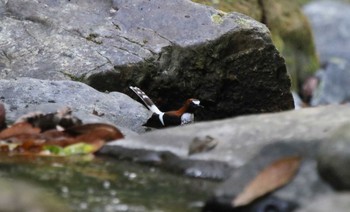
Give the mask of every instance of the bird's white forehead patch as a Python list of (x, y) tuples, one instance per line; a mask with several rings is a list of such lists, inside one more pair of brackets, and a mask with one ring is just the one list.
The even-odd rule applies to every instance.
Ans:
[(193, 102), (193, 103), (197, 105), (200, 105), (200, 100), (195, 99), (191, 101)]

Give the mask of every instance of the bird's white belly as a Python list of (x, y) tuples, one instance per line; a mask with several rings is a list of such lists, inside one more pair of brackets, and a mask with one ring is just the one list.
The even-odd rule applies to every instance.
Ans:
[(181, 117), (181, 125), (186, 124), (192, 123), (194, 120), (194, 114), (190, 113), (184, 113)]

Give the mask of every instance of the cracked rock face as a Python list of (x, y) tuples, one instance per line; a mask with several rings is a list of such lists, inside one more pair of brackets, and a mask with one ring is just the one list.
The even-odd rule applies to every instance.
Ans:
[(186, 0), (154, 0), (150, 1), (142, 0), (129, 1), (115, 0), (95, 1), (91, 0), (81, 1), (74, 0), (66, 1), (44, 0), (40, 1), (26, 0), (0, 0), (0, 78), (11, 78), (22, 76), (44, 79), (73, 79), (82, 81), (100, 90), (113, 90), (128, 92), (128, 86), (132, 84), (141, 87), (163, 110), (176, 108), (188, 97), (200, 98), (205, 105), (205, 110), (196, 116), (200, 119), (213, 119), (244, 114), (286, 110), (294, 107), (290, 91), (290, 81), (287, 75), (284, 61), (271, 42), (269, 31), (265, 26), (246, 16), (236, 13), (227, 14)]

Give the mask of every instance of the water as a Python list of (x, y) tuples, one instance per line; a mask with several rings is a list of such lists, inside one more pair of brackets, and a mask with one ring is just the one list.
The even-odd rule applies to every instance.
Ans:
[(158, 212), (162, 211), (166, 212), (199, 211), (204, 200), (210, 196), (210, 192), (217, 183), (209, 181), (188, 178), (171, 174), (154, 167), (146, 166), (124, 161), (120, 161), (109, 158), (96, 157), (92, 158), (75, 157), (61, 158), (29, 157), (16, 157), (0, 156), (0, 166), (1, 178), (24, 180), (44, 189), (47, 194), (56, 196), (74, 211), (90, 211), (95, 212), (108, 211), (129, 211), (142, 212), (147, 211)]

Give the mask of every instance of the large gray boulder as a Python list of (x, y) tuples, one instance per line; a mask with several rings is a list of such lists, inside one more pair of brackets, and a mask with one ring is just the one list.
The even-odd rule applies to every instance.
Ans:
[(0, 80), (0, 91), (1, 89), (0, 100), (4, 103), (6, 110), (6, 117), (8, 122), (13, 122), (22, 115), (32, 112), (38, 111), (46, 113), (55, 111), (66, 106), (70, 107), (73, 111), (73, 114), (79, 118), (85, 123), (92, 122), (106, 122), (114, 124), (118, 126), (128, 134), (133, 134), (129, 131), (140, 132), (144, 132), (143, 124), (147, 121), (151, 114), (144, 106), (124, 94), (116, 92), (104, 93), (98, 91), (85, 84), (71, 81), (56, 81), (42, 80), (30, 78), (19, 78), (15, 80)]
[(287, 75), (284, 61), (272, 43), (268, 29), (262, 24), (246, 16), (236, 13), (227, 14), (208, 7), (185, 0), (159, 0), (151, 1), (137, 0), (133, 1), (113, 0), (64, 1), (48, 0), (39, 1), (25, 0), (0, 0), (0, 78), (10, 78), (22, 76), (44, 79), (66, 79), (70, 78), (88, 83), (99, 90), (114, 90), (126, 92), (129, 85), (133, 84), (141, 87), (164, 109), (178, 107), (187, 97), (196, 97), (206, 101), (206, 111), (196, 116), (200, 119), (211, 119), (243, 114), (285, 110), (293, 108), (293, 101), (290, 91), (290, 81)]

